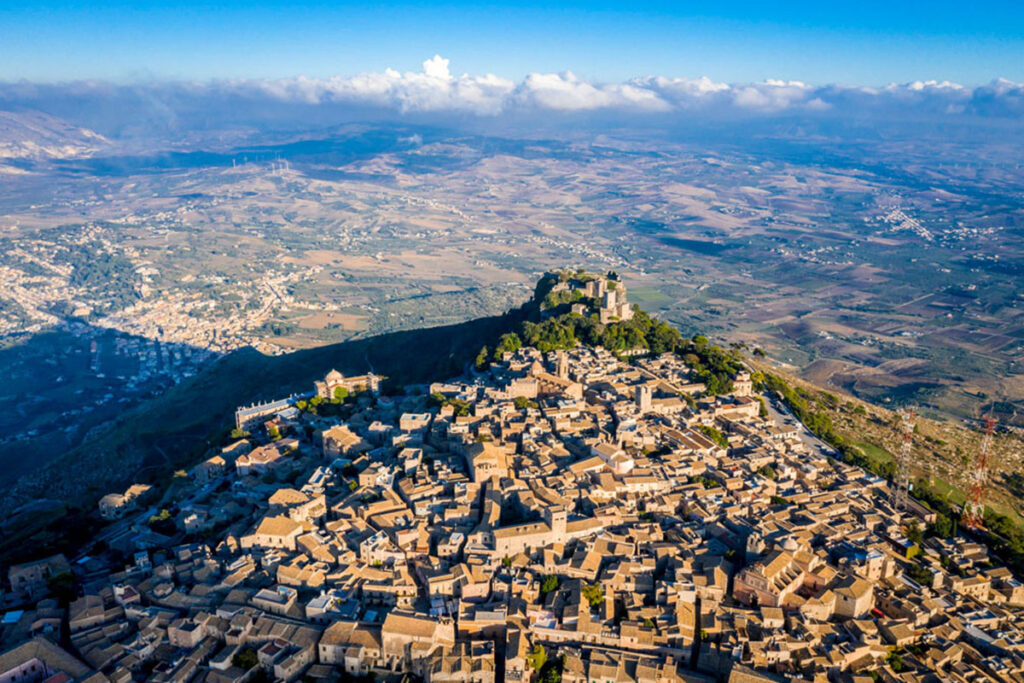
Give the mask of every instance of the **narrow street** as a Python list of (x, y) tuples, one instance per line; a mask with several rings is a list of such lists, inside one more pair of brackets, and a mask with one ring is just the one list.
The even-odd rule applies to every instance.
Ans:
[(771, 419), (779, 425), (794, 424), (799, 427), (799, 437), (810, 452), (816, 452), (833, 457), (841, 457), (837, 451), (812, 433), (778, 400), (767, 394), (761, 394)]

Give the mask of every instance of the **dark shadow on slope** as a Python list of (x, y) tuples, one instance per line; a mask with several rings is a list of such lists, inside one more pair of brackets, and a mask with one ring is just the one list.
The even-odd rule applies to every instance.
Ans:
[(266, 356), (252, 349), (239, 350), (211, 363), (199, 374), (124, 412), (110, 428), (101, 430), (56, 460), (35, 477), (31, 489), (74, 505), (92, 506), (100, 495), (136, 481), (154, 481), (196, 461), (209, 447), (224, 440), (233, 425), (233, 413), (237, 406), (312, 390), (313, 382), (333, 368), (348, 374), (361, 374), (371, 370), (388, 378), (384, 387), (432, 381), (460, 374), (482, 346), (520, 322), (525, 314), (520, 308), (506, 314), (440, 327), (399, 332), (301, 351), (281, 356)]
[(0, 484), (9, 485), (22, 476), (32, 474), (81, 443), (89, 432), (145, 401), (166, 391), (179, 379), (208, 363), (211, 355), (208, 351), (184, 344), (160, 342), (96, 326), (79, 319), (71, 319), (56, 327), (38, 333), (5, 338), (0, 351), (0, 474)]

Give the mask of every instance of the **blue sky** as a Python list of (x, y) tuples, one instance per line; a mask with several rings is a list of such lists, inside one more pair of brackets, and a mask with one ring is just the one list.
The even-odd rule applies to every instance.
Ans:
[(827, 1), (763, 2), (582, 3), (500, 2), (489, 4), (440, 3), (436, 4), (315, 2), (297, 8), (281, 2), (112, 2), (98, 3), (0, 0), (0, 81), (54, 81), (91, 78), (116, 80), (242, 78), (349, 75), (386, 69), (419, 70), (421, 62), (437, 52), (450, 59), (452, 73), (490, 73), (515, 80), (530, 72), (571, 71), (591, 81), (610, 82), (641, 75), (704, 76), (727, 82), (747, 82), (773, 78), (798, 79), (814, 84), (836, 83), (874, 85), (923, 79), (951, 80), (972, 86), (1000, 77), (1024, 82), (1024, 2), (831, 2)]

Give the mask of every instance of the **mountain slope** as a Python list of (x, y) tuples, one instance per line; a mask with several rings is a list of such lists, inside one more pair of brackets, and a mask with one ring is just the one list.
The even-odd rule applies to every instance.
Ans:
[(61, 119), (38, 112), (28, 111), (24, 112), (0, 111), (0, 160), (41, 160), (77, 158), (90, 156), (111, 145), (106, 138), (88, 129), (77, 127)]
[(506, 314), (446, 326), (401, 332), (305, 350), (281, 356), (267, 356), (246, 348), (223, 357), (194, 377), (125, 412), (112, 427), (103, 429), (52, 463), (20, 481), (7, 502), (13, 506), (43, 497), (91, 508), (98, 496), (138, 479), (152, 479), (184, 465), (204, 451), (233, 426), (233, 411), (240, 405), (312, 390), (314, 381), (333, 368), (347, 374), (361, 374), (371, 370), (388, 378), (388, 382), (396, 385), (426, 382), (460, 374), (485, 342), (514, 327), (526, 315), (524, 309), (516, 309)]

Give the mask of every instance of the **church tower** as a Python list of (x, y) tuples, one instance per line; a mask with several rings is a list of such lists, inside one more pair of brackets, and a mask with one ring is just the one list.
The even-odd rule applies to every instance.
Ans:
[(636, 405), (640, 413), (645, 413), (650, 411), (652, 407), (652, 388), (646, 384), (637, 385), (635, 397)]

